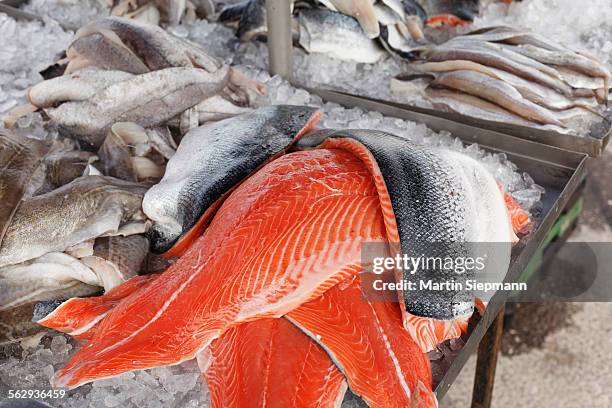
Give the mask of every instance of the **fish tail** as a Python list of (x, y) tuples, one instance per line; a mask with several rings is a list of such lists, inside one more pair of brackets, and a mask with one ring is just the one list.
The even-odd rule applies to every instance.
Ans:
[(89, 340), (94, 336), (98, 326), (101, 322), (122, 300), (145, 287), (159, 275), (153, 274), (154, 275), (137, 276), (114, 288), (101, 296), (85, 298), (72, 298), (62, 303), (58, 307), (42, 318), (36, 321), (39, 325), (65, 333), (79, 340)]

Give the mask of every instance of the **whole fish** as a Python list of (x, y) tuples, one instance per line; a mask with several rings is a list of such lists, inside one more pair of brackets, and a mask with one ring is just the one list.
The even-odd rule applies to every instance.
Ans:
[(220, 92), (226, 86), (229, 76), (229, 67), (225, 66), (213, 73), (197, 68), (169, 68), (142, 74), (112, 85), (84, 101), (66, 102), (55, 108), (49, 108), (45, 110), (50, 119), (58, 125), (59, 130), (63, 135), (83, 141), (98, 147), (114, 123), (119, 122), (134, 122), (144, 127), (154, 127), (162, 124), (205, 99)]
[(141, 209), (141, 202), (146, 188), (137, 184), (103, 176), (83, 176), (70, 183), (48, 193), (30, 198), (22, 202), (9, 225), (0, 248), (0, 266), (15, 264), (39, 257), (46, 253), (63, 250), (80, 243), (105, 235), (117, 235), (145, 222)]
[[(502, 281), (506, 274), (510, 259), (511, 240), (513, 236), (503, 197), (494, 178), (481, 164), (467, 156), (453, 151), (423, 147), (398, 136), (383, 132), (371, 130), (345, 129), (314, 132), (301, 139), (296, 146), (346, 150), (364, 159), (373, 177), (383, 181), (376, 184), (382, 204), (388, 240), (394, 249), (413, 258), (426, 254), (430, 256), (473, 257), (482, 256), (482, 245), (495, 254), (495, 261), (488, 266), (487, 275)], [(403, 307), (405, 326), (409, 315), (446, 320), (468, 315), (473, 311), (474, 294), (464, 290), (429, 291), (416, 289), (408, 297), (403, 293), (398, 293)], [(442, 282), (458, 277), (435, 267), (419, 269), (418, 279)], [(415, 281), (409, 270), (398, 271), (397, 280)], [(486, 243), (500, 243), (489, 248)], [(469, 279), (468, 273), (460, 278)]]
[(432, 88), (425, 89), (425, 98), (432, 103), (433, 107), (442, 111), (452, 113), (456, 113), (484, 120), (499, 122), (548, 130), (552, 130), (559, 133), (569, 133), (569, 129), (567, 129), (552, 125), (541, 125), (523, 118), (497, 105), (475, 96), (452, 90)]
[(526, 99), (515, 88), (503, 81), (495, 79), (475, 71), (459, 70), (438, 75), (434, 81), (433, 84), (470, 94), (485, 99), (527, 119), (544, 125), (549, 124), (562, 127), (565, 127), (549, 110)]
[[(90, 36), (105, 36), (107, 41), (112, 41), (121, 49), (126, 48), (150, 70), (157, 70), (172, 67), (198, 67), (212, 73), (222, 68), (221, 62), (209, 56), (196, 44), (174, 37), (159, 27), (119, 17), (110, 17), (89, 23), (77, 31), (73, 44), (69, 49), (83, 39)], [(111, 62), (120, 57), (105, 53), (105, 49), (84, 47), (78, 50), (78, 54), (87, 59)], [(117, 48), (109, 48), (112, 54)]]
[(340, 59), (368, 63), (374, 63), (380, 60), (385, 56), (385, 52), (372, 40), (366, 36), (356, 20), (343, 14), (323, 9), (314, 9), (310, 10), (302, 10), (298, 16), (299, 28), (299, 43), (308, 53), (325, 53)]
[(183, 240), (187, 242), (199, 234), (224, 196), (251, 173), (273, 157), (286, 149), (314, 124), (318, 117), (314, 108), (302, 106), (281, 105), (261, 108), (249, 113), (199, 127), (187, 133), (182, 140), (176, 153), (168, 163), (166, 172), (160, 183), (154, 186), (146, 193), (143, 205), (144, 212), (154, 223), (149, 234), (153, 252), (166, 252), (181, 236), (192, 230)]
[(25, 194), (29, 181), (45, 156), (49, 151), (52, 145), (39, 140), (23, 137), (8, 131), (0, 129), (0, 246), (20, 202)]
[(506, 71), (490, 67), (470, 61), (462, 60), (450, 60), (441, 62), (431, 62), (412, 64), (411, 67), (423, 72), (437, 73), (440, 72), (449, 72), (457, 70), (472, 70), (506, 82), (518, 90), (522, 96), (533, 102), (551, 109), (560, 110), (566, 109), (577, 106), (581, 106), (590, 109), (597, 107), (597, 101), (592, 98), (568, 98), (552, 89), (537, 83), (532, 82)]
[(551, 51), (539, 48), (529, 44), (518, 46), (510, 46), (512, 51), (516, 52), (534, 59), (540, 62), (557, 66), (561, 66), (574, 71), (593, 77), (602, 78), (604, 82), (603, 90), (606, 96), (609, 92), (609, 86), (611, 74), (609, 70), (605, 68), (602, 64), (598, 62), (574, 52)]
[(43, 81), (29, 88), (27, 92), (27, 96), (30, 103), (39, 108), (49, 108), (62, 102), (71, 101), (81, 101), (86, 100), (92, 97), (97, 93), (110, 86), (133, 77), (131, 73), (120, 71), (104, 70), (87, 68), (78, 71), (78, 72), (57, 77)]
[(536, 66), (529, 66), (518, 62), (506, 55), (492, 49), (476, 46), (472, 43), (462, 43), (449, 47), (445, 45), (427, 49), (422, 53), (428, 62), (441, 62), (451, 60), (466, 60), (475, 62), (483, 65), (505, 70), (523, 78), (548, 86), (569, 97), (573, 96), (571, 88), (563, 81), (539, 70)]

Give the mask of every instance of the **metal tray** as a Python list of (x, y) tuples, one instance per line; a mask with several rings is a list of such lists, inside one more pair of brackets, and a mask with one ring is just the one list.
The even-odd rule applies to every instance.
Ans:
[(353, 96), (362, 100), (384, 104), (413, 112), (446, 119), (478, 128), (486, 129), (537, 142), (575, 152), (583, 153), (596, 158), (602, 153), (612, 136), (612, 122), (604, 121), (593, 126), (588, 136), (581, 137), (517, 125), (485, 120), (454, 113), (449, 113), (438, 110), (420, 107), (372, 98), (336, 91), (327, 90), (322, 92), (339, 95)]
[[(445, 130), (469, 144), (474, 143), (491, 152), (504, 152), (521, 170), (530, 174), (536, 182), (545, 188), (540, 214), (535, 219), (536, 228), (513, 248), (510, 266), (505, 282), (517, 282), (537, 250), (586, 177), (586, 154), (566, 150), (510, 135), (468, 125), (444, 118), (417, 112), (367, 98), (363, 98), (332, 91), (309, 89), (309, 91), (320, 96), (323, 100), (340, 104), (349, 107), (356, 107), (372, 111), (377, 111), (385, 115), (424, 123), (435, 131)], [(508, 296), (508, 292), (498, 292), (491, 300), (487, 307), (484, 315), (472, 332), (464, 347), (449, 368), (436, 390), (437, 398), (441, 400), (465, 364), (470, 355), (474, 352)]]

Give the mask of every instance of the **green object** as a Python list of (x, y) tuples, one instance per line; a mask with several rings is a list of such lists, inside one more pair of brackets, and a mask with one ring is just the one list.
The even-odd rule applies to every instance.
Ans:
[(517, 282), (528, 282), (535, 273), (539, 270), (543, 263), (544, 259), (544, 254), (551, 243), (560, 237), (562, 237), (582, 212), (584, 201), (583, 197), (579, 197), (569, 210), (561, 214), (548, 233), (543, 241), (538, 248), (525, 269), (519, 278)]

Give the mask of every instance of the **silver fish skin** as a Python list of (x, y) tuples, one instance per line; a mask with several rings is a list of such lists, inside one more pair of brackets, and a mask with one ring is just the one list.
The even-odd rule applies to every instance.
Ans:
[(385, 52), (372, 40), (367, 37), (356, 20), (343, 14), (323, 9), (314, 9), (312, 10), (302, 10), (299, 15), (298, 20), (300, 34), (299, 43), (308, 53), (325, 53), (340, 59), (368, 63), (374, 63), (380, 60), (385, 56)]
[(220, 92), (227, 84), (229, 76), (229, 66), (211, 73), (199, 68), (169, 68), (142, 74), (112, 85), (85, 101), (63, 103), (59, 107), (46, 109), (46, 113), (53, 122), (57, 124), (60, 132), (65, 136), (80, 140), (95, 146), (99, 146), (112, 125), (117, 122), (133, 122), (144, 127), (155, 127), (160, 125), (203, 100)]
[(23, 137), (8, 131), (0, 129), (0, 245), (20, 202), (24, 196), (30, 180), (38, 167), (51, 148), (51, 144), (35, 139)]
[[(509, 265), (512, 233), (502, 194), (494, 178), (481, 164), (466, 155), (446, 150), (422, 146), (395, 135), (375, 130), (338, 129), (310, 133), (298, 142), (297, 147), (308, 148), (320, 145), (327, 138), (351, 138), (362, 144), (372, 154), (383, 177), (391, 202), (400, 240), (399, 244), (402, 253), (415, 259), (424, 255), (443, 258), (476, 257), (482, 249), (478, 244), (499, 243), (493, 247), (499, 250), (497, 260), (487, 271), (503, 278)], [(418, 290), (407, 296), (399, 295), (408, 312), (415, 315), (440, 319), (452, 319), (470, 314), (473, 309), (473, 293), (466, 290), (430, 291)], [(435, 267), (418, 270), (417, 279), (441, 282), (457, 278), (456, 273)], [(399, 271), (398, 279), (415, 281), (410, 271)], [(467, 280), (471, 272), (464, 276)]]
[(550, 111), (524, 98), (515, 88), (500, 80), (495, 79), (475, 71), (461, 70), (441, 74), (436, 77), (433, 84), (463, 92), (483, 98), (527, 119), (542, 124), (550, 124), (562, 127), (565, 127)]
[(507, 56), (487, 49), (471, 47), (471, 44), (457, 44), (453, 47), (441, 46), (428, 49), (423, 53), (427, 61), (432, 62), (441, 62), (451, 60), (469, 60), (487, 66), (493, 67), (507, 71), (524, 78), (548, 86), (569, 97), (573, 96), (572, 89), (562, 80), (549, 75), (532, 66), (527, 66), (511, 59)]
[(41, 108), (48, 108), (65, 101), (79, 101), (86, 100), (92, 97), (97, 93), (113, 84), (132, 78), (134, 76), (128, 72), (105, 70), (86, 68), (73, 73), (57, 77), (43, 81), (29, 88), (27, 95), (29, 102), (35, 106)]
[(22, 202), (9, 225), (0, 249), (0, 267), (30, 260), (54, 251), (63, 251), (82, 242), (104, 235), (112, 235), (118, 233), (123, 226), (135, 223), (144, 223), (145, 219), (141, 209), (141, 202), (146, 188), (138, 184), (102, 176), (83, 176), (70, 183), (48, 193), (30, 198)]
[(290, 146), (302, 130), (318, 117), (314, 108), (302, 106), (279, 105), (260, 108), (252, 112), (196, 128), (186, 134), (179, 145), (176, 153), (168, 163), (166, 171), (161, 181), (147, 192), (143, 201), (143, 211), (153, 222), (149, 237), (153, 252), (163, 252), (168, 250), (180, 236), (192, 228), (206, 211), (219, 202), (226, 193), (232, 189), (263, 164)]

